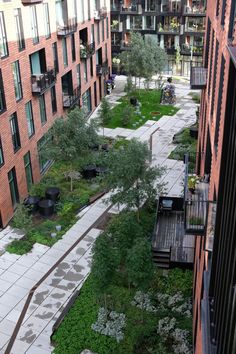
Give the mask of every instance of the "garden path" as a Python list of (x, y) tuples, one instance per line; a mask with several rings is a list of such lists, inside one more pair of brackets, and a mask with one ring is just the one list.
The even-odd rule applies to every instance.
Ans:
[[(62, 238), (50, 248), (39, 244), (35, 244), (32, 251), (26, 255), (18, 256), (4, 252), (4, 248), (12, 239), (22, 237), (20, 233), (8, 227), (0, 233), (0, 249), (3, 253), (0, 258), (0, 353), (4, 353), (31, 288), (58, 262), (51, 273), (46, 277), (35, 291), (11, 351), (12, 354), (49, 354), (53, 349), (50, 343), (50, 337), (53, 325), (76, 290), (80, 289), (90, 271), (91, 249), (94, 242), (101, 230), (97, 228), (96, 222), (106, 211), (117, 213), (117, 208), (103, 203), (103, 198), (84, 210), (77, 216), (81, 217), (75, 224)], [(158, 122), (149, 121), (135, 131), (127, 129), (117, 128), (113, 130), (105, 128), (105, 136), (122, 136), (128, 139), (135, 137), (142, 141), (148, 141), (152, 135), (152, 164), (164, 166), (168, 169), (162, 179), (167, 183), (167, 194), (174, 196), (181, 195), (183, 187), (183, 162), (168, 159), (168, 155), (176, 147), (172, 142), (173, 135), (185, 126), (189, 126), (195, 122), (195, 104), (189, 95), (189, 86), (180, 81), (176, 85), (176, 93), (180, 109), (175, 116), (163, 116)], [(125, 77), (117, 77), (117, 87), (107, 99), (114, 104), (124, 93)], [(63, 255), (71, 248), (70, 252), (62, 259)], [(97, 111), (90, 118), (96, 117)]]

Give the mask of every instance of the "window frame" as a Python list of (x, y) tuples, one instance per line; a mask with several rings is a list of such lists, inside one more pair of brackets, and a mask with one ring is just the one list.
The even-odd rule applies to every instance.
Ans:
[(51, 38), (51, 32), (50, 23), (49, 8), (48, 3), (43, 3), (44, 19), (45, 38), (47, 39)]
[[(30, 99), (25, 105), (25, 112), (26, 116), (27, 126), (28, 135), (29, 139), (35, 134), (35, 130), (33, 114), (32, 103)], [(31, 114), (29, 116), (27, 113), (28, 112)], [(29, 110), (28, 109), (28, 107), (30, 107)], [(30, 126), (30, 130), (29, 128)], [(31, 135), (30, 133), (31, 131)]]
[[(19, 194), (17, 180), (15, 168), (14, 166), (8, 173), (8, 182), (11, 196), (12, 206), (15, 211), (17, 205), (19, 202)], [(11, 185), (13, 182), (14, 196), (13, 195)]]
[[(24, 166), (26, 178), (27, 189), (29, 193), (30, 188), (33, 184), (34, 183), (33, 178), (33, 174), (31, 160), (30, 151), (28, 151), (23, 157), (24, 162)], [(28, 176), (30, 176), (30, 180), (28, 180)]]
[(46, 109), (45, 98), (44, 94), (43, 94), (39, 96), (39, 102), (40, 118), (41, 124), (42, 126), (46, 124), (47, 122), (47, 116)]
[[(21, 100), (23, 97), (22, 83), (21, 81), (20, 64), (18, 59), (17, 61), (16, 61), (12, 63), (13, 77), (14, 85), (15, 97), (17, 102)], [(17, 94), (17, 93), (17, 89), (19, 93), (19, 98)]]
[(54, 115), (57, 111), (57, 103), (56, 94), (56, 90), (55, 86), (56, 85), (52, 86), (50, 90), (51, 94), (51, 102), (52, 112)]
[(18, 48), (19, 51), (23, 51), (25, 48), (25, 41), (23, 25), (22, 16), (21, 8), (15, 8), (14, 11), (14, 15), (16, 31), (17, 36)]
[(19, 128), (17, 114), (15, 111), (10, 117), (10, 126), (12, 139), (13, 149), (14, 153), (15, 153), (20, 150), (21, 146), (21, 144)]
[(1, 101), (0, 110), (0, 114), (6, 111), (6, 104), (5, 95), (3, 81), (2, 76), (2, 72), (0, 68), (0, 103)]
[(0, 58), (3, 59), (9, 56), (8, 44), (7, 37), (5, 22), (4, 13), (3, 11), (0, 11), (0, 43), (2, 42), (3, 49), (5, 47), (4, 51), (4, 55), (1, 54), (1, 49), (0, 52)]
[(31, 7), (30, 5), (31, 22), (31, 26), (32, 40), (34, 45), (38, 44), (39, 42), (39, 38), (38, 25), (37, 16), (36, 5), (32, 5)]
[(5, 161), (4, 160), (4, 155), (3, 150), (1, 136), (0, 138), (0, 168), (4, 165)]
[(67, 44), (66, 37), (62, 38), (62, 46), (63, 56), (63, 60), (64, 68), (67, 68), (68, 66), (68, 57), (67, 48)]

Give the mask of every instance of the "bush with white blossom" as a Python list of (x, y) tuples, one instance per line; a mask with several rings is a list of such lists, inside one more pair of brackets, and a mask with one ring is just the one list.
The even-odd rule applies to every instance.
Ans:
[(153, 306), (151, 302), (150, 295), (148, 294), (146, 294), (141, 291), (137, 291), (134, 297), (134, 299), (131, 303), (132, 305), (137, 307), (148, 312), (151, 312), (156, 313), (157, 311), (157, 309)]
[(109, 311), (102, 307), (101, 307), (98, 312), (98, 317), (97, 322), (91, 325), (91, 328), (95, 331), (101, 334), (111, 337), (115, 338), (117, 342), (120, 342), (124, 337), (123, 329), (126, 325), (125, 321), (126, 317), (124, 313), (118, 313), (114, 311)]

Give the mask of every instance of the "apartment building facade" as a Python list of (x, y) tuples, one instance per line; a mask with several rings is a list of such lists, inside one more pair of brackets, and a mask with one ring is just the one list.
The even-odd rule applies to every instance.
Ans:
[(44, 135), (58, 117), (64, 116), (68, 110), (76, 106), (83, 107), (88, 114), (94, 110), (106, 92), (106, 81), (111, 69), (110, 22), (110, 1), (106, 0), (58, 0), (52, 1), (16, 0), (8, 1), (0, 1), (0, 228), (5, 226), (11, 218), (17, 203), (26, 197), (32, 183), (38, 182), (45, 171), (48, 167), (48, 163), (40, 153), (44, 142)]
[[(208, 0), (207, 9), (203, 68), (193, 68), (191, 78), (192, 88), (202, 88), (200, 113), (197, 163), (196, 170), (197, 174), (205, 177), (208, 189), (208, 198), (206, 202), (205, 229), (201, 236), (196, 236), (195, 270), (194, 275), (193, 338), (195, 354), (231, 354), (236, 353), (236, 215), (235, 211), (236, 195), (236, 98), (236, 0)], [(202, 202), (198, 201), (198, 207), (202, 209)]]
[(117, 0), (111, 0), (111, 30), (112, 52), (113, 58), (117, 56), (121, 51), (128, 50), (131, 30), (141, 33), (145, 37), (152, 37), (161, 47), (166, 49), (168, 56), (168, 62), (165, 69), (169, 73), (179, 74), (189, 76), (191, 65), (202, 65), (203, 43), (205, 27), (206, 0), (125, 0), (121, 1)]

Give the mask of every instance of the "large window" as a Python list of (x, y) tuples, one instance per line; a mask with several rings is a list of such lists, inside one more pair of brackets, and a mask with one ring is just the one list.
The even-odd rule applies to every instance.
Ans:
[(84, 68), (84, 81), (87, 82), (88, 82), (88, 78), (87, 65), (87, 60), (84, 60), (83, 64)]
[(45, 100), (44, 94), (40, 96), (39, 97), (40, 116), (42, 125), (44, 125), (47, 121), (46, 111)]
[(52, 44), (53, 55), (54, 67), (54, 68), (57, 74), (59, 72), (58, 57), (57, 44), (56, 42)]
[(11, 128), (12, 140), (14, 152), (18, 151), (21, 146), (19, 130), (17, 116), (16, 112), (14, 112), (10, 117), (10, 126)]
[(80, 65), (79, 63), (76, 67), (77, 75), (77, 82), (79, 88), (81, 85), (81, 78), (80, 69)]
[(22, 9), (18, 8), (14, 10), (14, 14), (16, 29), (17, 39), (19, 52), (20, 51), (25, 49), (25, 43), (23, 27), (22, 17), (21, 10)]
[(3, 82), (2, 77), (2, 73), (0, 68), (0, 113), (4, 111), (5, 111), (6, 107), (5, 97), (4, 90)]
[(52, 111), (53, 113), (57, 112), (57, 108), (56, 93), (55, 86), (52, 86), (51, 89), (51, 99)]
[(50, 25), (50, 21), (49, 12), (48, 3), (44, 3), (43, 5), (44, 11), (44, 20), (45, 32), (45, 36), (47, 39), (51, 37)]
[(102, 41), (106, 40), (105, 39), (105, 27), (104, 29), (105, 23), (103, 18), (102, 20)]
[(100, 44), (100, 22), (98, 22), (97, 25), (97, 44)]
[(30, 101), (26, 103), (25, 108), (26, 117), (27, 121), (28, 135), (29, 138), (33, 136), (35, 132), (34, 127), (34, 122), (33, 118), (32, 105), (31, 101)]
[(91, 111), (92, 107), (91, 109), (91, 93), (89, 88), (82, 96), (82, 104), (85, 114), (88, 115)]
[(11, 194), (12, 204), (13, 207), (14, 209), (19, 201), (19, 195), (18, 191), (16, 175), (15, 168), (12, 168), (8, 173), (8, 177), (10, 192)]
[(15, 96), (17, 101), (21, 99), (23, 95), (22, 92), (22, 86), (21, 81), (20, 68), (19, 61), (15, 61), (12, 65), (13, 75), (14, 82)]
[(72, 57), (72, 58), (73, 63), (76, 59), (76, 55), (75, 42), (74, 34), (71, 34), (71, 43)]
[(35, 6), (31, 6), (30, 11), (31, 9), (31, 28), (33, 44), (37, 44), (39, 41), (38, 28), (37, 17), (36, 10), (36, 6), (34, 5)]
[(107, 40), (109, 37), (109, 21), (107, 16), (106, 18), (106, 32)]
[(68, 65), (68, 60), (67, 49), (67, 45), (66, 38), (63, 38), (62, 41), (63, 57), (64, 67), (67, 67)]
[(31, 163), (30, 152), (27, 152), (24, 156), (24, 164), (26, 177), (27, 187), (27, 188), (29, 192), (31, 185), (32, 187), (33, 182), (33, 178), (32, 171)]
[(3, 58), (7, 56), (8, 56), (8, 50), (7, 39), (5, 26), (4, 15), (2, 11), (0, 13), (0, 57)]
[(41, 174), (45, 172), (47, 170), (51, 163), (51, 160), (48, 160), (44, 155), (44, 145), (45, 145), (47, 141), (44, 136), (38, 141), (37, 145), (38, 151), (39, 164), (40, 168), (40, 172)]
[(4, 158), (2, 145), (1, 138), (0, 139), (0, 168), (4, 163)]

